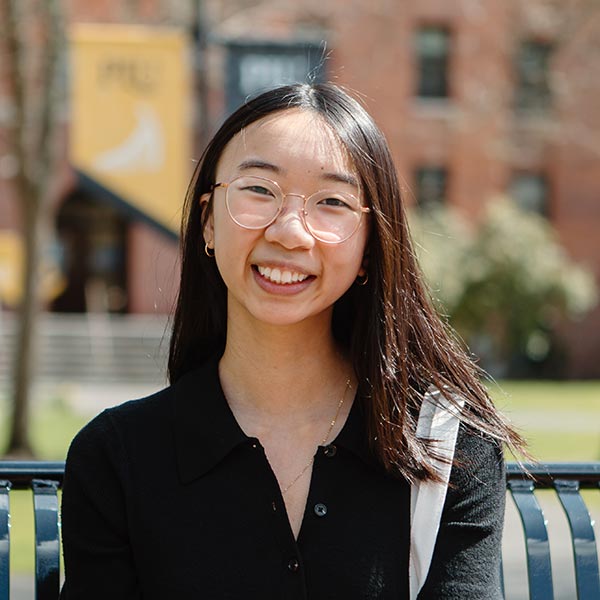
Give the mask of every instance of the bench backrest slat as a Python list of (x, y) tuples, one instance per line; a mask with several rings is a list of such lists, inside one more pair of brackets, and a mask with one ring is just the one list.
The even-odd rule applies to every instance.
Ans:
[(570, 527), (575, 565), (575, 573), (578, 598), (600, 598), (600, 579), (597, 549), (592, 520), (585, 504), (579, 492), (579, 482), (569, 480), (555, 480), (554, 485), (561, 504), (565, 512)]
[(9, 560), (10, 556), (10, 536), (9, 519), (10, 511), (9, 498), (10, 482), (6, 480), (0, 480), (0, 600), (9, 600), (10, 578)]
[(553, 600), (552, 572), (548, 534), (544, 514), (534, 493), (535, 486), (530, 480), (522, 479), (508, 481), (508, 486), (520, 516), (524, 530), (527, 553), (527, 564), (530, 600)]
[(56, 600), (60, 574), (60, 544), (59, 527), (58, 482), (51, 480), (42, 480), (34, 479), (32, 482), (36, 546), (35, 559), (36, 581), (35, 596), (36, 600)]

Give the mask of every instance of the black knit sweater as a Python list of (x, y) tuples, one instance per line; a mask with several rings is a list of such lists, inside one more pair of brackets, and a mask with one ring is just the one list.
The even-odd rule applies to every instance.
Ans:
[[(269, 599), (351, 600), (408, 598), (409, 484), (389, 476), (373, 461), (366, 445), (361, 402), (357, 399), (337, 440), (317, 450), (304, 518), (297, 541), (291, 532), (280, 490), (258, 439), (246, 436), (236, 423), (221, 390), (214, 360), (170, 387), (150, 397), (109, 409), (97, 417), (78, 434), (69, 451), (63, 492), (62, 515), (66, 581), (60, 597), (64, 600)], [(461, 427), (455, 452), (462, 468), (454, 467), (429, 575), (419, 599), (494, 600), (499, 597), (499, 567), (505, 491), (503, 460), (498, 445)]]

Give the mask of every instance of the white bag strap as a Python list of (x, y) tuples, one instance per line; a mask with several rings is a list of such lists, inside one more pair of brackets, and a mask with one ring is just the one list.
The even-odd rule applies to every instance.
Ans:
[(418, 482), (411, 486), (411, 523), (409, 565), (410, 600), (416, 600), (417, 596), (424, 584), (428, 573), (438, 532), (450, 475), (460, 420), (457, 413), (464, 404), (464, 399), (460, 398), (455, 399), (456, 404), (451, 404), (440, 392), (437, 388), (431, 387), (425, 395), (420, 411), (416, 433), (419, 438), (439, 440), (435, 447), (436, 453), (445, 460), (434, 459), (433, 461), (443, 482)]

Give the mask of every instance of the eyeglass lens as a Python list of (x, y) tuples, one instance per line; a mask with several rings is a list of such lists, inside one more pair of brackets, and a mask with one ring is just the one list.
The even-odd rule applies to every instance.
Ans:
[[(284, 196), (278, 185), (269, 180), (252, 176), (243, 176), (233, 180), (227, 187), (226, 200), (229, 213), (233, 220), (244, 228), (259, 229), (267, 226), (275, 219), (284, 200)], [(306, 204), (305, 223), (314, 237), (324, 242), (335, 243), (343, 241), (352, 235), (357, 228), (361, 217), (361, 208), (359, 200), (349, 193), (332, 191), (319, 191), (308, 198)]]

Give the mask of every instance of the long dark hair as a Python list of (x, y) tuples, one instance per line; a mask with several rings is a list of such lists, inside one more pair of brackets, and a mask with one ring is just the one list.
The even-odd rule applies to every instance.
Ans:
[(214, 261), (204, 253), (203, 229), (212, 208), (212, 195), (205, 211), (201, 210), (200, 196), (211, 191), (219, 158), (229, 141), (244, 128), (267, 115), (292, 108), (301, 108), (318, 114), (345, 147), (359, 176), (366, 203), (371, 209), (371, 230), (368, 243), (368, 283), (364, 286), (353, 285), (335, 305), (333, 316), (333, 335), (349, 350), (359, 384), (358, 396), (365, 404), (369, 442), (376, 457), (389, 472), (402, 475), (410, 481), (438, 479), (433, 463), (431, 445), (416, 437), (416, 423), (424, 392), (430, 384), (449, 392), (446, 396), (452, 402), (454, 392), (466, 399), (462, 419), (473, 428), (518, 450), (523, 448), (523, 441), (495, 408), (480, 380), (480, 373), (434, 309), (415, 259), (395, 167), (385, 138), (363, 106), (334, 84), (298, 84), (273, 89), (247, 102), (225, 121), (206, 148), (194, 172), (185, 201), (182, 229), (181, 281), (173, 324), (169, 361), (169, 376), (172, 383), (211, 356), (223, 351), (226, 337), (226, 289)]

